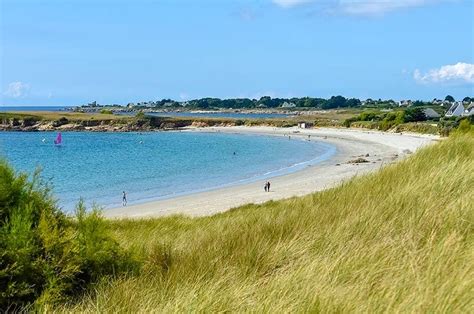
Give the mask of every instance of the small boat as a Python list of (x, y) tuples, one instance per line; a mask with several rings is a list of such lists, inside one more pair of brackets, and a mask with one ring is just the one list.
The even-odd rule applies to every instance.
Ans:
[(57, 134), (57, 138), (54, 140), (54, 144), (57, 145), (61, 145), (62, 141), (62, 136), (60, 132)]

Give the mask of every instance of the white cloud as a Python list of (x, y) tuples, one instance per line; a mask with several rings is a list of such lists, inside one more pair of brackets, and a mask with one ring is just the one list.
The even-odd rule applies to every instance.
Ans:
[(434, 3), (443, 0), (368, 0), (340, 0), (338, 6), (341, 12), (348, 14), (355, 15), (382, 15), (387, 13), (393, 11), (401, 9), (417, 7)]
[(9, 97), (16, 98), (24, 97), (24, 96), (28, 95), (29, 89), (30, 91), (30, 87), (28, 84), (18, 81), (16, 82), (11, 82), (4, 93), (4, 95)]
[(283, 8), (291, 8), (310, 3), (315, 4), (320, 4), (324, 5), (326, 11), (330, 13), (339, 13), (351, 15), (382, 15), (397, 10), (408, 8), (418, 7), (441, 2), (452, 2), (456, 0), (273, 0), (273, 3)]
[(423, 73), (418, 69), (415, 70), (413, 76), (416, 81), (420, 83), (467, 83), (474, 84), (474, 64), (473, 64), (459, 62), (453, 65), (446, 65), (436, 69), (432, 69), (425, 73)]
[(290, 8), (313, 2), (316, 2), (313, 0), (272, 0), (273, 3), (283, 8)]

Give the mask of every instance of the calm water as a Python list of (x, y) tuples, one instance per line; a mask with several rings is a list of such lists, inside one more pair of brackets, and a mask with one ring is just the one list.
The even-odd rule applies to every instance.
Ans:
[(120, 206), (122, 190), (127, 191), (130, 204), (137, 203), (215, 188), (223, 186), (253, 181), (298, 170), (328, 158), (336, 151), (334, 147), (326, 144), (276, 137), (225, 134), (217, 133), (160, 132), (148, 133), (97, 133), (75, 132), (63, 133), (63, 146), (55, 147), (53, 143), (56, 133), (48, 132), (0, 132), (0, 156), (4, 156), (16, 169), (31, 171), (41, 165), (43, 169), (43, 177), (53, 185), (54, 192), (64, 210), (70, 211), (81, 197), (85, 198), (88, 204), (94, 202), (106, 208)]
[(0, 106), (0, 111), (62, 111), (67, 110), (65, 109), (70, 107), (58, 106)]
[(249, 113), (227, 112), (200, 112), (196, 113), (188, 112), (163, 112), (161, 113), (149, 113), (148, 115), (156, 116), (169, 117), (190, 117), (213, 118), (222, 118), (245, 119), (258, 119), (279, 118), (284, 118), (290, 116), (286, 114), (272, 113)]
[[(249, 113), (227, 112), (200, 112), (196, 113), (188, 112), (161, 112), (159, 113), (146, 113), (149, 115), (155, 116), (170, 117), (174, 117), (217, 118), (249, 119), (257, 119), (280, 118), (284, 118), (290, 116), (286, 114), (272, 113)], [(0, 106), (0, 112), (3, 111), (66, 111), (66, 109), (72, 107), (56, 106)], [(127, 112), (120, 114), (129, 115), (135, 115), (136, 111), (131, 113)]]

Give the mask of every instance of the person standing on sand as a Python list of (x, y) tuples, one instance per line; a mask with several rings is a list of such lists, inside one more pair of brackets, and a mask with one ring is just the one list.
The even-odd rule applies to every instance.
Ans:
[(267, 183), (267, 192), (270, 192), (270, 185), (271, 185), (269, 180)]
[(127, 200), (126, 193), (124, 190), (123, 192), (122, 205), (125, 206), (127, 205)]
[(268, 186), (268, 180), (264, 185), (264, 191), (267, 192)]

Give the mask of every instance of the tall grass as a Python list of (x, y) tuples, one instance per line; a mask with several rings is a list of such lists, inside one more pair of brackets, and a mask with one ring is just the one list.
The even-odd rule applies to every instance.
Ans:
[(62, 311), (108, 312), (243, 311), (287, 312), (292, 311), (331, 312), (474, 312), (474, 193), (474, 136), (459, 135), (420, 151), (402, 162), (386, 167), (377, 173), (356, 178), (336, 188), (307, 196), (259, 205), (248, 205), (216, 216), (194, 219), (178, 216), (158, 219), (109, 221), (109, 225), (121, 245), (140, 252), (144, 266), (139, 276), (127, 276), (103, 282), (87, 295), (64, 304), (55, 310)]

